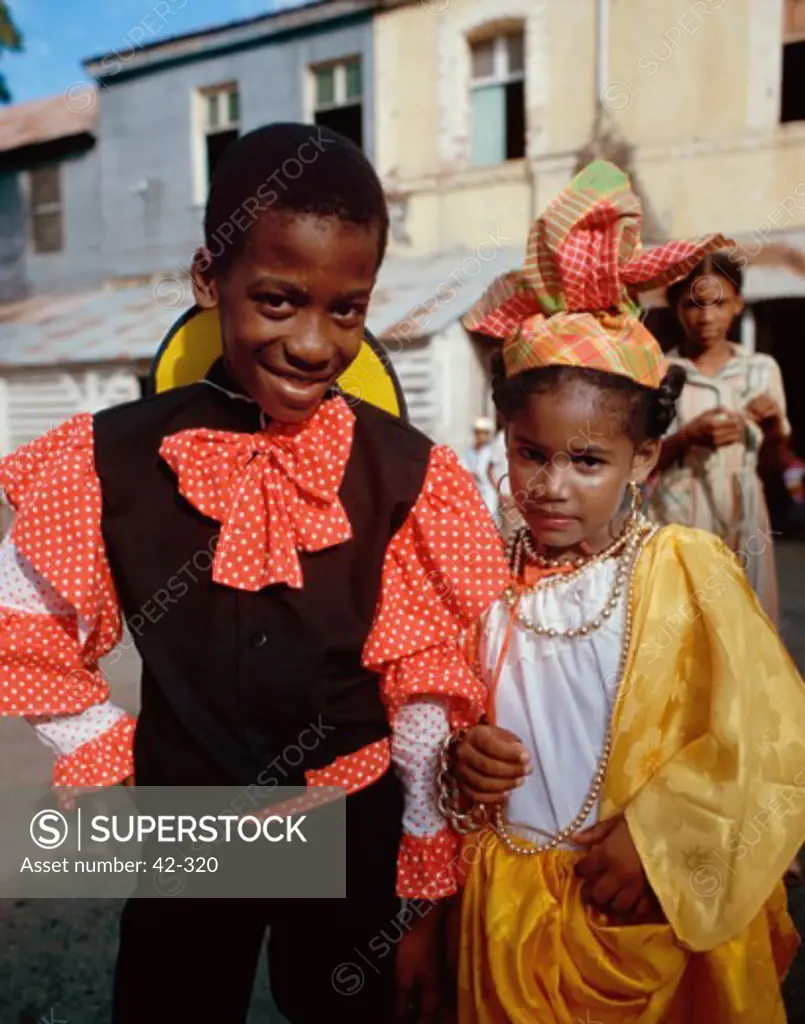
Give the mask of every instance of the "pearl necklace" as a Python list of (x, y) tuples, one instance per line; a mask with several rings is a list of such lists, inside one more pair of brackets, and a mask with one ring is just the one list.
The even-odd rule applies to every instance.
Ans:
[[(624, 548), (616, 570), (611, 590), (600, 612), (582, 626), (565, 630), (558, 630), (536, 622), (517, 608), (522, 592), (515, 586), (509, 586), (502, 597), (519, 625), (541, 637), (567, 639), (571, 640), (580, 636), (585, 637), (597, 630), (613, 615), (619, 604), (624, 589), (629, 579), (636, 555), (650, 524), (639, 516), (621, 536), (606, 549), (588, 559), (580, 566), (568, 573), (560, 573), (537, 582), (529, 591), (546, 590), (568, 583), (615, 554), (619, 548)], [(520, 550), (514, 546), (512, 553), (512, 570), (516, 580), (521, 576), (521, 563)]]
[(580, 555), (572, 559), (555, 558), (551, 559), (545, 557), (536, 549), (532, 534), (527, 527), (520, 528), (515, 537), (519, 534), (519, 542), (528, 558), (542, 568), (560, 568), (571, 564), (575, 568), (581, 568), (594, 558), (602, 559), (608, 557), (622, 545), (630, 531), (641, 517), (639, 506), (634, 501), (630, 508), (622, 531), (598, 556)]
[[(547, 841), (539, 844), (531, 843), (524, 845), (513, 839), (505, 821), (502, 808), (497, 806), (492, 815), (492, 827), (504, 845), (510, 852), (519, 856), (532, 856), (555, 848), (578, 832), (597, 803), (605, 781), (613, 745), (613, 717), (611, 713), (601, 757), (588, 794), (579, 813), (570, 824), (555, 834)], [(645, 545), (659, 528), (654, 525), (646, 524), (639, 534), (639, 539), (628, 562), (629, 590), (625, 623), (619, 661), (616, 699), (624, 678), (629, 657), (633, 624), (632, 612), (635, 565)]]
[[(553, 580), (558, 579), (565, 582), (578, 578), (586, 570), (613, 556), (625, 546), (637, 526), (637, 521), (629, 524), (627, 528), (602, 551), (588, 556), (580, 556), (573, 561), (551, 560), (553, 567), (565, 567), (573, 564), (573, 569), (559, 577), (552, 576), (541, 581), (541, 585), (554, 585)], [(526, 558), (531, 556), (529, 547), (530, 535), (528, 528), (524, 526), (512, 536), (506, 553), (512, 573), (517, 580), (522, 576)], [(547, 560), (542, 560), (543, 565)]]

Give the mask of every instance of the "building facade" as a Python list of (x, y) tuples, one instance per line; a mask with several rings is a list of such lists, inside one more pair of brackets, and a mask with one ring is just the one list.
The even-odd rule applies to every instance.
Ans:
[(394, 7), (377, 15), (375, 28), (377, 132), (376, 163), (391, 191), (408, 212), (403, 224), (413, 251), (429, 251), (460, 244), (470, 249), (492, 229), (521, 238), (524, 224), (563, 186), (603, 133), (614, 136), (631, 151), (631, 163), (665, 236), (697, 235), (719, 228), (753, 245), (805, 229), (805, 0), (485, 0), (435, 1)]
[[(609, 157), (628, 169), (644, 203), (644, 235), (649, 242), (721, 231), (735, 240), (746, 271), (745, 291), (749, 306), (739, 331), (744, 343), (773, 353), (783, 368), (797, 434), (805, 439), (805, 414), (792, 399), (805, 370), (801, 333), (805, 309), (805, 0), (436, 0), (395, 7), (377, 14), (375, 27), (376, 107), (382, 114), (377, 126), (375, 159), (396, 209), (397, 244), (415, 255), (457, 247), (472, 252), (491, 235), (522, 245), (529, 224), (578, 169), (593, 156)], [(509, 267), (508, 251), (500, 248), (501, 272)]]
[[(354, 138), (375, 164), (387, 189), (392, 219), (390, 252), (370, 314), (370, 327), (386, 341), (408, 394), (414, 420), (438, 439), (462, 447), (474, 416), (491, 411), (485, 357), (460, 328), (460, 317), (492, 277), (519, 264), (528, 224), (582, 164), (598, 154), (626, 165), (643, 197), (647, 240), (720, 231), (740, 241), (752, 311), (744, 319), (743, 339), (778, 356), (790, 383), (804, 372), (798, 338), (805, 280), (805, 0), (320, 0), (302, 7), (107, 53), (85, 62), (96, 87), (0, 113), (0, 301), (17, 301), (0, 309), (0, 373), (32, 380), (55, 360), (85, 364), (102, 316), (110, 319), (109, 343), (95, 350), (135, 381), (142, 376), (149, 340), (134, 326), (151, 289), (154, 325), (161, 326), (192, 303), (188, 266), (202, 235), (203, 204), (213, 166), (231, 139), (263, 123), (288, 119), (328, 125)], [(85, 313), (68, 322), (46, 311), (53, 295), (71, 296)], [(19, 425), (0, 424), (0, 438), (21, 436)], [(47, 323), (42, 347), (31, 324)]]

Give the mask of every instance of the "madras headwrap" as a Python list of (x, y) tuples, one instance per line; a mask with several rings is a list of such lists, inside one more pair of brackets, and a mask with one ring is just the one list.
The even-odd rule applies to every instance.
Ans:
[(587, 367), (626, 376), (643, 385), (658, 387), (667, 367), (659, 344), (640, 321), (639, 307), (630, 298), (628, 286), (642, 285), (644, 290), (668, 285), (685, 277), (708, 253), (735, 244), (719, 233), (696, 241), (673, 241), (643, 252), (640, 238), (641, 206), (626, 174), (609, 162), (596, 160), (580, 172), (534, 224), (529, 235), (525, 268), (499, 277), (464, 318), (466, 328), (504, 340), (503, 357), (507, 376), (512, 377), (533, 368), (555, 365)]

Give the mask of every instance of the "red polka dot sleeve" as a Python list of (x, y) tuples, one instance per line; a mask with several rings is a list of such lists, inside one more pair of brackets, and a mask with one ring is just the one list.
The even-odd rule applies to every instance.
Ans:
[(53, 785), (86, 786), (115, 784), (133, 773), (133, 719), (109, 703), (107, 685), (97, 663), (121, 638), (121, 619), (100, 528), (101, 492), (93, 461), (92, 417), (81, 414), (0, 461), (0, 486), (16, 514), (13, 525), (0, 550), (0, 714), (26, 717), (58, 753), (54, 771)]
[(486, 709), (487, 693), (463, 656), (462, 634), (502, 592), (509, 579), (500, 536), (472, 480), (450, 448), (434, 447), (423, 489), (410, 515), (389, 546), (384, 565), (381, 595), (372, 629), (364, 651), (364, 663), (382, 674), (382, 690), (392, 725), (392, 757), (406, 793), (403, 834), (398, 863), (398, 893), (405, 897), (441, 898), (456, 891), (458, 836), (450, 830), (438, 810), (436, 783), (439, 749), (450, 728), (476, 722)]

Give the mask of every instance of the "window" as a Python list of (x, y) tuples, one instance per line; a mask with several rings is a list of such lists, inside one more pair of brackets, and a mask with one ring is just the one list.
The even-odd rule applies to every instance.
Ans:
[(525, 67), (524, 34), (520, 31), (481, 40), (471, 44), (472, 164), (479, 166), (491, 165), (508, 160), (522, 159), (525, 155)]
[(41, 254), (60, 252), (63, 248), (63, 228), (60, 165), (55, 165), (29, 171), (29, 182), (31, 233), (34, 252)]
[(313, 68), (314, 112), (314, 122), (345, 135), (359, 146), (363, 147), (362, 66), (360, 57), (336, 63)]
[(237, 84), (231, 83), (226, 85), (201, 90), (199, 94), (203, 140), (203, 166), (205, 177), (201, 191), (202, 196), (206, 196), (213, 173), (223, 153), (230, 144), (238, 138), (240, 121), (240, 99)]
[(786, 0), (783, 40), (783, 64), (780, 119), (783, 123), (795, 121), (805, 121), (805, 0)]

